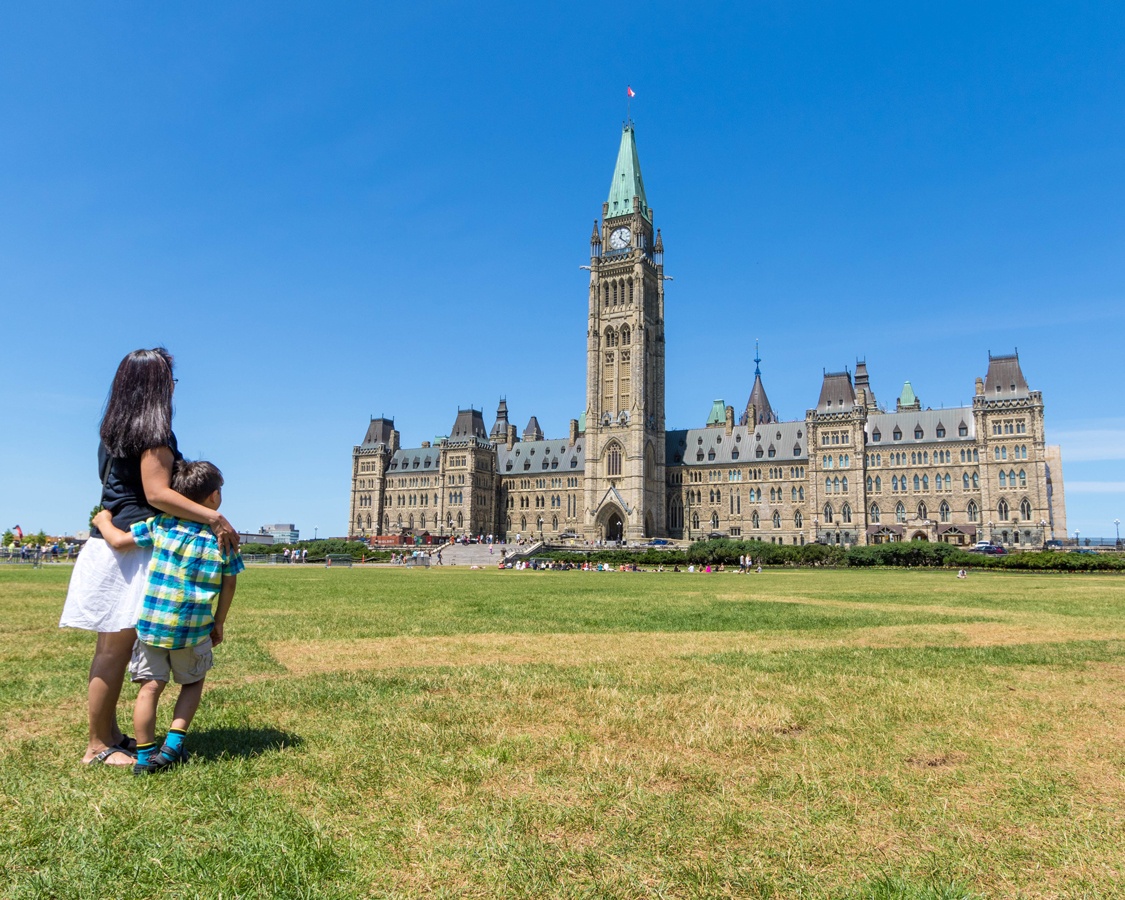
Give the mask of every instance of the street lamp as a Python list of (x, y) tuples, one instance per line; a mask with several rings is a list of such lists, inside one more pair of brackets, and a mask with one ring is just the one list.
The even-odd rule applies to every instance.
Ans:
[(1120, 523), (1119, 519), (1115, 518), (1114, 521), (1116, 533), (1116, 542), (1115, 546), (1119, 549), (1121, 543), (1119, 527)]

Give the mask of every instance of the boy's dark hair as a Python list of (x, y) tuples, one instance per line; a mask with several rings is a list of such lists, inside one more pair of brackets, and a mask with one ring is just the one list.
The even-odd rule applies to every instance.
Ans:
[(121, 458), (139, 456), (146, 450), (170, 445), (171, 439), (172, 401), (174, 384), (173, 371), (174, 360), (165, 348), (133, 350), (119, 364), (107, 401), (100, 427), (100, 436), (111, 456)]
[(205, 461), (194, 461), (180, 460), (175, 463), (171, 485), (173, 489), (194, 502), (201, 503), (215, 491), (223, 486), (224, 480), (220, 470), (212, 463)]

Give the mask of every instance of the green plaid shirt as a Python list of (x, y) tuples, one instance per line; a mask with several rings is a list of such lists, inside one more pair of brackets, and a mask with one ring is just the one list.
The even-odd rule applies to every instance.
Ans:
[(148, 571), (146, 591), (136, 628), (139, 640), (152, 646), (171, 649), (193, 646), (209, 637), (214, 623), (212, 604), (219, 594), (223, 576), (235, 576), (245, 568), (240, 553), (222, 555), (216, 538), (208, 526), (164, 515), (131, 525), (132, 534), (137, 546), (153, 546), (154, 552)]

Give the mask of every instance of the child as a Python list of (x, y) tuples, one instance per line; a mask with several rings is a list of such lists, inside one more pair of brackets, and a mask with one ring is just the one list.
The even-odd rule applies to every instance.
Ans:
[[(223, 641), (223, 628), (235, 591), (237, 574), (245, 568), (239, 553), (223, 557), (214, 533), (206, 526), (162, 514), (134, 525), (129, 533), (114, 527), (109, 513), (102, 511), (94, 521), (105, 540), (117, 551), (136, 545), (154, 547), (145, 594), (136, 627), (138, 634), (129, 668), (133, 681), (141, 685), (133, 711), (138, 753), (133, 775), (146, 775), (175, 765), (187, 759), (183, 740), (199, 705), (206, 672), (212, 667), (212, 647)], [(216, 511), (222, 502), (223, 477), (217, 467), (208, 462), (178, 461), (173, 471), (172, 488), (188, 498)], [(155, 736), (157, 703), (171, 675), (181, 687), (173, 713), (173, 725), (158, 751)], [(218, 597), (217, 607), (212, 613), (212, 602)]]

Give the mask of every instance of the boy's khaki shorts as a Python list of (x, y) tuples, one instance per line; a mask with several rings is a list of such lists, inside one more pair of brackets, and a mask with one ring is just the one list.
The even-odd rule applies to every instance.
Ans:
[(170, 673), (177, 684), (186, 685), (195, 683), (203, 679), (207, 671), (213, 666), (212, 643), (209, 637), (195, 646), (175, 649), (160, 648), (136, 641), (129, 667), (132, 682), (158, 681), (168, 683)]

